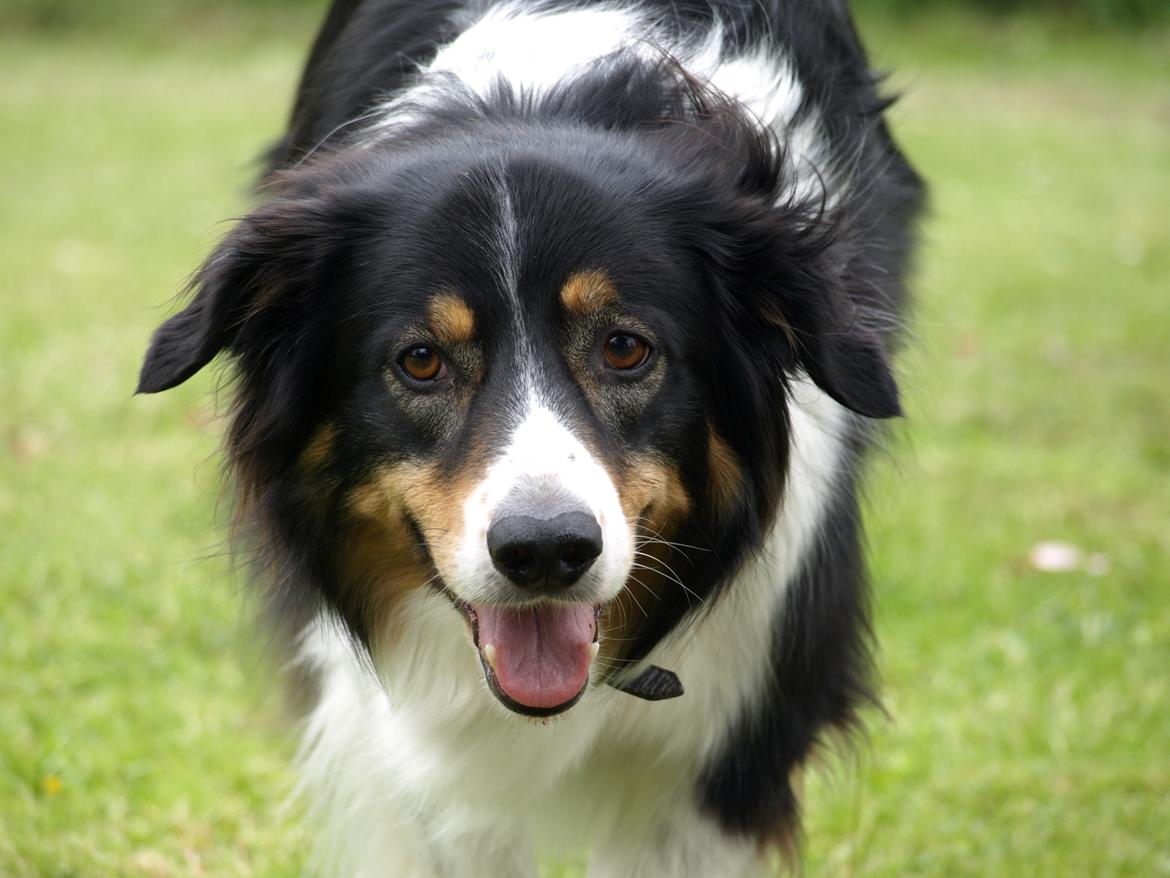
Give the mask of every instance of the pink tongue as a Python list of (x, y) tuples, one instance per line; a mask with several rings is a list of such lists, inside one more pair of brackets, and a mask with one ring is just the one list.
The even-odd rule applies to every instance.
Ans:
[(494, 672), (498, 687), (515, 702), (531, 708), (553, 708), (572, 700), (587, 684), (591, 660), (590, 648), (596, 633), (595, 609), (590, 604), (544, 604), (526, 608), (471, 605), (477, 617), (480, 652), (490, 643), (495, 649)]

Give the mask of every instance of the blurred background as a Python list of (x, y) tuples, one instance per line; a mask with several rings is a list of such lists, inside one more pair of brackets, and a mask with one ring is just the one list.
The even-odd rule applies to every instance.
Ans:
[[(900, 361), (910, 416), (870, 479), (868, 508), (885, 713), (870, 713), (868, 738), (854, 749), (828, 750), (808, 786), (804, 876), (1170, 875), (1170, 100), (1170, 4), (1163, 0), (855, 0), (862, 31), (900, 100), (891, 112), (895, 132), (933, 188), (918, 274), (915, 336)], [(205, 375), (160, 398), (131, 398), (141, 352), (185, 278), (248, 203), (255, 158), (278, 133), (324, 0), (0, 0), (0, 759), (0, 876), (298, 876), (307, 842), (289, 798), (293, 741), (282, 718), (245, 585), (226, 556), (213, 378)]]

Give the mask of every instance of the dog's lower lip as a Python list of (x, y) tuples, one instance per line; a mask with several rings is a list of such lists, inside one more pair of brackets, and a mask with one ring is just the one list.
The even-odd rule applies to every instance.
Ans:
[(513, 712), (526, 716), (537, 718), (547, 718), (565, 712), (579, 701), (588, 686), (588, 681), (572, 698), (555, 706), (543, 708), (534, 708), (516, 701), (506, 694), (499, 684), (492, 664), (485, 655), (483, 649), (476, 645), (485, 679), (494, 696), (506, 707)]

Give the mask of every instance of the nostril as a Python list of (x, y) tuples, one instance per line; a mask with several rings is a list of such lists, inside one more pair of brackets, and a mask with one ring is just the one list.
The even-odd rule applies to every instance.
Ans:
[(598, 539), (594, 539), (587, 537), (569, 539), (562, 544), (560, 552), (560, 559), (562, 563), (570, 567), (578, 567), (590, 564), (600, 555), (602, 546), (599, 533)]
[(533, 565), (536, 561), (535, 553), (527, 546), (522, 545), (513, 547), (509, 553), (509, 562), (510, 566), (521, 567), (527, 567)]
[(534, 584), (544, 577), (543, 565), (531, 545), (520, 542), (508, 542), (499, 546), (495, 552), (490, 552), (494, 564), (511, 579), (519, 584)]

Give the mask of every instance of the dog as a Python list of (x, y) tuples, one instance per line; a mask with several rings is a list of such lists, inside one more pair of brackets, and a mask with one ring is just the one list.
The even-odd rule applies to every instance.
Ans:
[(858, 492), (863, 459), (901, 408), (891, 357), (905, 321), (905, 286), (925, 187), (887, 131), (886, 100), (841, 0), (335, 0), (311, 51), (287, 131), (273, 149), (258, 201), (193, 275), (190, 304), (155, 330), (141, 371), (139, 392), (158, 393), (181, 383), (224, 353), (233, 362), (234, 408), (225, 442), (237, 507), (236, 524), (308, 696), (300, 762), (320, 873), (353, 876), (533, 876), (542, 857), (588, 856), (590, 876), (741, 876), (766, 874), (800, 836), (797, 774), (821, 741), (857, 726), (859, 709), (874, 698)]

